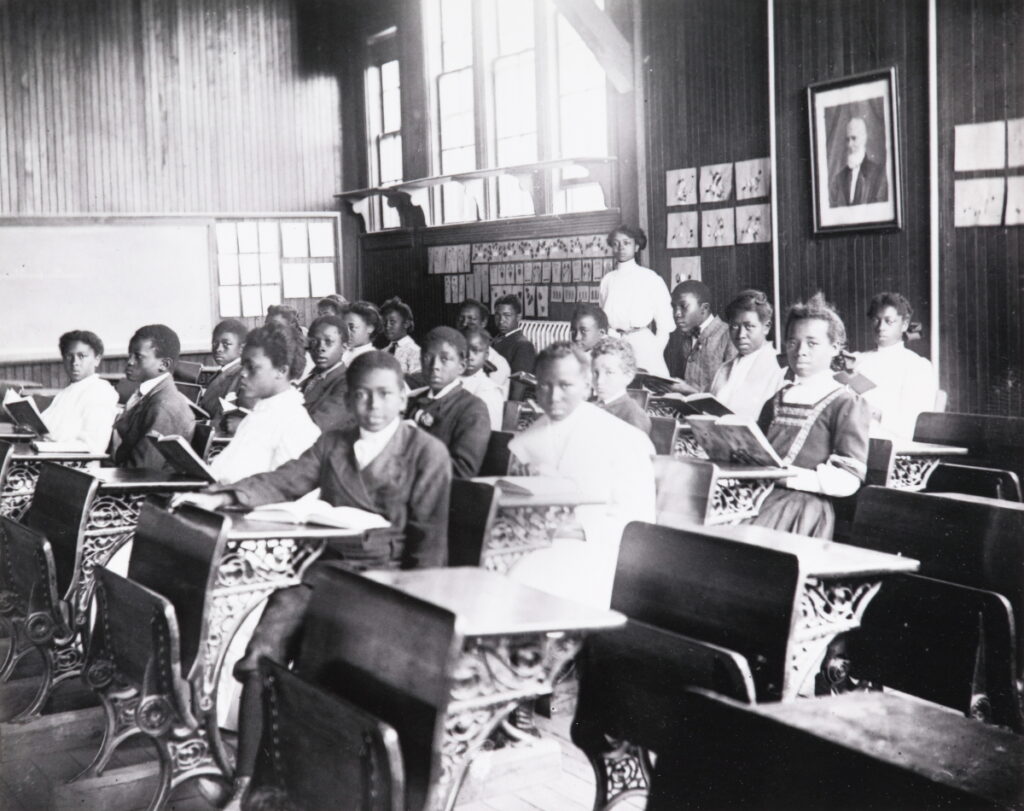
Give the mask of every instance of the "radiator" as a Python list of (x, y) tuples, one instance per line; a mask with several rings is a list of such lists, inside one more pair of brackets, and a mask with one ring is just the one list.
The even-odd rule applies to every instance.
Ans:
[(571, 324), (566, 321), (547, 321), (521, 320), (520, 325), (524, 334), (534, 345), (538, 353), (551, 344), (557, 342), (571, 340)]

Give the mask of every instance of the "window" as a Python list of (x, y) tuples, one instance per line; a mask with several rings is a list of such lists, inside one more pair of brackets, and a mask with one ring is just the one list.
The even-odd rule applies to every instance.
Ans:
[[(392, 28), (372, 37), (369, 44), (371, 63), (367, 68), (365, 77), (368, 148), (369, 183), (372, 187), (403, 180), (401, 118), (401, 86), (399, 60), (395, 56), (395, 29)], [(386, 228), (399, 226), (398, 213), (379, 199), (370, 216), (377, 219), (380, 226)]]
[[(426, 45), (430, 77), (435, 169), (437, 174), (450, 174), (479, 168), (513, 166), (562, 157), (600, 157), (609, 154), (605, 73), (573, 28), (557, 13), (551, 0), (425, 0)], [(520, 180), (509, 176), (477, 185), (474, 196), (488, 209), (480, 214), (481, 218), (534, 214), (534, 202), (551, 201), (544, 209), (564, 212), (596, 209), (607, 205), (599, 185), (586, 178), (586, 172), (564, 170), (542, 181), (534, 180), (532, 195), (522, 188)], [(434, 221), (451, 222), (477, 218), (476, 209), (451, 186), (433, 199), (441, 211)], [(531, 176), (520, 179), (528, 184)]]

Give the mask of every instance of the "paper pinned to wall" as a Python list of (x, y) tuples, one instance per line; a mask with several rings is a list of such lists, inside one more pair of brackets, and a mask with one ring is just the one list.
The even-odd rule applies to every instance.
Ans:
[(309, 251), (306, 222), (282, 222), (281, 226), (282, 250), (284, 258), (304, 258), (309, 256)]
[(285, 263), (282, 268), (282, 278), (283, 294), (285, 298), (310, 298), (309, 281), (309, 268), (307, 263)]
[(308, 225), (310, 257), (334, 257), (336, 253), (335, 249), (334, 232), (333, 224), (329, 222), (313, 222)]
[(549, 313), (548, 304), (548, 288), (542, 286), (537, 288), (536, 293), (536, 303), (537, 317), (543, 318), (547, 318)]
[(527, 317), (535, 317), (536, 311), (536, 287), (533, 285), (526, 285), (524, 288), (524, 298), (523, 303), (524, 315)]
[(217, 223), (215, 228), (216, 234), (217, 249), (219, 254), (233, 254), (238, 252), (235, 223), (231, 222), (225, 223)]
[(239, 283), (239, 276), (238, 259), (237, 255), (231, 254), (218, 254), (218, 273), (219, 283), (223, 285), (235, 285)]
[(702, 211), (702, 247), (713, 247), (730, 246), (735, 244), (735, 219), (734, 210), (730, 208)]
[(336, 292), (334, 265), (332, 262), (315, 262), (310, 264), (309, 268), (310, 276), (310, 296), (319, 298), (332, 294)]
[(250, 253), (258, 253), (260, 249), (259, 246), (257, 224), (254, 222), (239, 222), (237, 225), (238, 251), (243, 254)]
[(733, 185), (733, 163), (726, 163), (701, 167), (700, 178), (700, 202), (724, 202), (730, 198)]
[(1005, 219), (1005, 225), (1024, 225), (1024, 176), (1007, 177), (1007, 189)]
[(260, 284), (260, 258), (258, 254), (243, 254), (238, 256), (238, 260), (240, 283), (244, 285)]
[(268, 284), (262, 286), (262, 307), (261, 312), (265, 312), (266, 308), (281, 304), (281, 297), (280, 286), (276, 284)]
[(234, 286), (219, 287), (219, 313), (222, 318), (236, 318), (241, 316), (241, 312), (238, 288)]
[(1005, 168), (1006, 164), (1006, 121), (994, 121), (981, 123), (957, 125), (954, 129), (955, 136), (954, 171), (968, 171)]
[(767, 197), (770, 192), (770, 162), (768, 158), (758, 158), (749, 160), (736, 162), (735, 167), (736, 199), (740, 200)]
[(673, 169), (666, 172), (666, 202), (668, 206), (692, 205), (697, 203), (697, 173), (696, 168)]
[(686, 257), (671, 257), (671, 270), (672, 288), (689, 279), (701, 281), (701, 256), (688, 256)]
[(955, 181), (954, 196), (954, 227), (994, 226), (1003, 224), (1003, 206), (1006, 188), (1005, 178), (981, 178)]
[(280, 260), (277, 254), (269, 254), (265, 253), (260, 255), (259, 259), (260, 271), (260, 276), (263, 283), (274, 283), (276, 284), (280, 282)]
[(1013, 167), (1024, 166), (1024, 118), (1016, 118), (1007, 121), (1007, 138), (1008, 166)]
[(263, 311), (261, 299), (261, 288), (258, 286), (244, 286), (240, 288), (242, 304), (242, 315), (245, 317), (257, 317), (262, 315)]
[(668, 212), (667, 217), (667, 241), (666, 248), (671, 249), (698, 248), (698, 215), (696, 211), (687, 212)]
[(770, 204), (756, 204), (755, 205), (737, 206), (736, 211), (736, 244), (766, 243), (771, 241), (770, 212)]
[(279, 226), (277, 222), (271, 221), (260, 221), (258, 224), (258, 234), (260, 249), (261, 253), (279, 254)]

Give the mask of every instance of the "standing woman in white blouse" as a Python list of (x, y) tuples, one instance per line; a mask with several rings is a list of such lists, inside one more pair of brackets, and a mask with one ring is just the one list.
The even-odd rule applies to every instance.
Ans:
[(920, 338), (920, 324), (910, 322), (913, 312), (908, 300), (899, 293), (883, 292), (873, 298), (869, 307), (868, 317), (873, 326), (876, 349), (858, 354), (854, 369), (876, 384), (875, 388), (866, 391), (863, 396), (870, 406), (872, 415), (872, 434), (893, 438), (912, 439), (916, 420), (920, 413), (933, 410), (937, 392), (937, 382), (934, 370), (929, 360), (906, 348), (905, 342)]
[(602, 278), (600, 288), (600, 303), (607, 316), (611, 328), (618, 331), (632, 345), (639, 369), (652, 374), (667, 377), (669, 373), (663, 357), (663, 352), (670, 334), (675, 327), (670, 295), (666, 283), (656, 272), (637, 263), (636, 258), (647, 245), (647, 237), (641, 229), (621, 224), (608, 235), (607, 242), (612, 249), (616, 262), (616, 269)]
[(69, 444), (69, 448), (96, 454), (105, 453), (110, 442), (112, 426), (117, 414), (117, 393), (113, 386), (95, 374), (104, 353), (103, 341), (95, 334), (85, 330), (77, 330), (61, 334), (59, 345), (62, 363), (71, 383), (56, 395), (49, 406), (41, 415), (49, 430), (49, 436), (56, 441)]

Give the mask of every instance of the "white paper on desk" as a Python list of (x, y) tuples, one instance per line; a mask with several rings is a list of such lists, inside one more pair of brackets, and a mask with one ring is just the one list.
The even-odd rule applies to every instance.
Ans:
[(285, 298), (310, 298), (309, 281), (309, 267), (307, 263), (285, 263), (282, 267), (282, 273), (283, 293)]
[(309, 237), (310, 255), (314, 257), (335, 257), (334, 229), (331, 222), (314, 222), (309, 224)]
[(239, 282), (239, 276), (238, 257), (234, 254), (218, 254), (218, 273), (219, 283), (225, 285), (237, 285)]
[(336, 293), (334, 270), (334, 262), (315, 262), (310, 264), (310, 293), (312, 297), (322, 297)]
[(307, 238), (307, 230), (305, 222), (285, 222), (281, 224), (282, 248), (284, 258), (301, 258), (310, 256)]
[(235, 223), (231, 222), (225, 223), (217, 223), (215, 228), (218, 253), (225, 254), (233, 254), (238, 252)]
[(258, 228), (256, 222), (241, 222), (237, 224), (238, 250), (240, 254), (251, 253), (258, 253), (260, 249), (258, 239)]
[(273, 221), (259, 221), (258, 226), (260, 251), (263, 253), (271, 253), (275, 255), (279, 255), (279, 233), (278, 224)]
[(1024, 225), (1024, 176), (1007, 177), (1007, 192), (1005, 214), (1005, 225)]
[(272, 283), (277, 285), (280, 281), (280, 260), (277, 254), (264, 253), (260, 255), (259, 259), (260, 271), (260, 276), (263, 283), (268, 284)]
[(1016, 118), (1007, 121), (1007, 135), (1008, 167), (1024, 166), (1024, 118)]
[(959, 125), (954, 128), (955, 140), (954, 171), (967, 171), (1004, 168), (1006, 164), (1006, 121), (994, 121), (981, 123)]
[(238, 287), (234, 286), (222, 287), (218, 288), (219, 298), (219, 313), (222, 318), (236, 318), (241, 316)]
[(955, 208), (954, 227), (993, 226), (1001, 225), (1003, 220), (1003, 208), (1006, 186), (1004, 177), (982, 178), (955, 181), (954, 204)]
[(241, 287), (242, 309), (242, 315), (246, 317), (257, 317), (263, 314), (261, 298), (261, 289), (257, 286), (252, 286), (248, 287)]
[(238, 257), (239, 277), (241, 285), (251, 285), (260, 283), (260, 266), (258, 254), (245, 254)]

